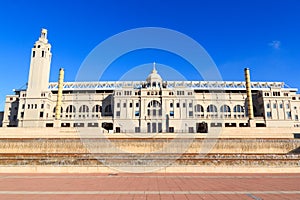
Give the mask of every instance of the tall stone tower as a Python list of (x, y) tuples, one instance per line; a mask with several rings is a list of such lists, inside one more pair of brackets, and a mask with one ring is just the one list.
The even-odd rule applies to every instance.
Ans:
[(51, 50), (51, 46), (48, 42), (47, 37), (47, 30), (42, 28), (41, 33), (39, 38), (35, 43), (32, 49), (31, 54), (29, 76), (28, 80), (28, 84), (25, 96), (21, 95), (19, 103), (24, 107), (20, 110), (18, 120), (18, 126), (25, 127), (44, 127), (44, 120), (48, 118), (48, 116), (52, 114), (51, 109), (51, 93), (48, 89), (50, 72), (51, 56), (52, 58)]
[(27, 92), (27, 97), (31, 98), (35, 98), (40, 97), (42, 92), (46, 92), (48, 88), (50, 72), (50, 66), (52, 54), (51, 53), (51, 46), (48, 42), (47, 37), (47, 30), (45, 29), (41, 29), (41, 34), (39, 38), (35, 43), (31, 53), (30, 69), (29, 74)]

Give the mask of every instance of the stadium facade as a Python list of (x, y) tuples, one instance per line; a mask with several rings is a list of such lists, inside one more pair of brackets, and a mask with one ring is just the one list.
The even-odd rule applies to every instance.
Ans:
[(291, 128), (300, 126), (299, 116), (300, 110), (300, 96), (295, 88), (289, 88), (282, 82), (250, 82), (249, 69), (245, 70), (246, 82), (224, 81), (164, 81), (154, 67), (145, 81), (87, 82), (64, 82), (64, 69), (60, 70), (58, 82), (49, 83), (51, 59), (51, 45), (47, 42), (47, 29), (42, 29), (40, 37), (35, 43), (31, 52), (30, 68), (27, 89), (23, 90), (15, 90), (15, 94), (6, 96), (2, 127), (77, 127), (95, 129), (105, 132), (153, 132), (174, 132), (205, 133), (212, 129), (232, 127), (240, 128), (247, 127), (284, 127)]

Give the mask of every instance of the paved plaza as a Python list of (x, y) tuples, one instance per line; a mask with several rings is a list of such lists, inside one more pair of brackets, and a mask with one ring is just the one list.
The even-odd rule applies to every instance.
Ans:
[(127, 174), (114, 174), (0, 174), (0, 199), (37, 199), (41, 200), (46, 199), (112, 199), (128, 199), (132, 200), (139, 199), (148, 199), (170, 200), (177, 199), (183, 200), (200, 199), (253, 199), (257, 200), (266, 199), (300, 199), (300, 174), (201, 174), (178, 174), (172, 173), (168, 174), (160, 173), (134, 174)]

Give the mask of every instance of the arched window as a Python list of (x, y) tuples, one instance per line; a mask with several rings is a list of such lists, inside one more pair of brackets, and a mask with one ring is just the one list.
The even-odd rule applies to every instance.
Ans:
[(222, 105), (220, 109), (220, 112), (231, 112), (230, 109), (231, 108), (227, 105)]
[(147, 112), (148, 116), (154, 117), (158, 116), (162, 116), (161, 103), (155, 100), (153, 100), (149, 102), (147, 108), (148, 106)]
[(210, 104), (207, 108), (207, 114), (208, 112), (207, 117), (211, 117), (216, 118), (218, 117), (218, 112), (217, 114), (218, 111), (216, 106), (212, 104)]
[(198, 105), (195, 105), (195, 112), (204, 112), (204, 110), (203, 106), (200, 105), (200, 104), (196, 104)]
[(235, 105), (237, 106), (234, 106), (233, 110), (234, 114), (234, 118), (238, 118), (245, 117), (245, 111), (244, 107), (240, 105)]
[(97, 112), (95, 113), (102, 112), (102, 107), (100, 105), (96, 105), (92, 108), (92, 112)]
[[(56, 111), (56, 105), (53, 110), (53, 113), (57, 112)], [(61, 113), (63, 113), (63, 108), (61, 106)]]
[(217, 107), (215, 105), (211, 104), (207, 107), (207, 112), (217, 112)]
[(240, 105), (236, 105), (236, 107), (235, 105), (233, 111), (236, 112), (244, 112), (244, 107)]
[(79, 109), (80, 114), (82, 111), (82, 113), (89, 112), (89, 107), (86, 105), (82, 105)]
[(231, 117), (231, 110), (229, 106), (227, 105), (222, 105), (220, 109), (221, 114), (221, 118), (222, 117), (228, 118)]
[(104, 111), (106, 112), (104, 113), (111, 113), (112, 111), (111, 105), (110, 104), (106, 106)]
[(66, 113), (75, 113), (76, 111), (76, 109), (74, 105), (69, 105), (66, 110)]

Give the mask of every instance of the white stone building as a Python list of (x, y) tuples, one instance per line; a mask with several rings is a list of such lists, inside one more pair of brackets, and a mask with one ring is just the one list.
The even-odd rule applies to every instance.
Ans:
[(205, 132), (216, 127), (238, 127), (242, 128), (247, 126), (258, 127), (264, 126), (269, 127), (299, 127), (300, 95), (296, 94), (297, 89), (286, 87), (283, 82), (251, 82), (251, 89), (253, 102), (254, 118), (249, 121), (246, 86), (245, 82), (228, 81), (224, 82), (208, 81), (166, 81), (162, 79), (154, 67), (145, 81), (93, 82), (63, 82), (63, 73), (61, 69), (60, 83), (49, 83), (49, 79), (51, 60), (51, 47), (47, 39), (47, 30), (42, 29), (41, 35), (32, 48), (28, 86), (26, 90), (15, 90), (15, 95), (7, 95), (3, 119), (3, 127), (82, 127), (99, 129), (103, 131), (116, 132)]

